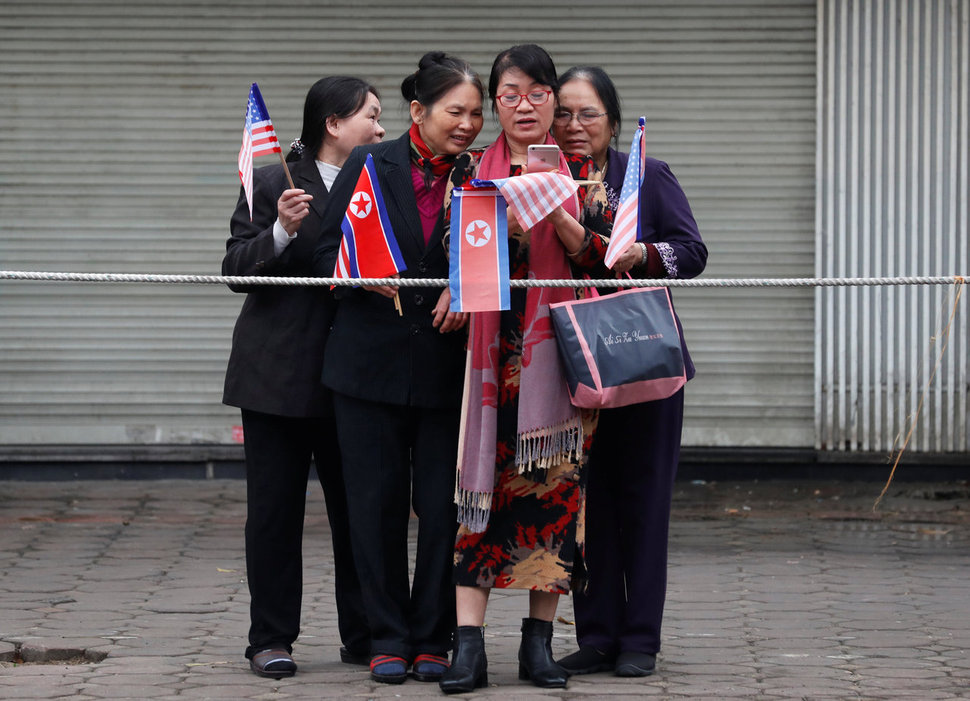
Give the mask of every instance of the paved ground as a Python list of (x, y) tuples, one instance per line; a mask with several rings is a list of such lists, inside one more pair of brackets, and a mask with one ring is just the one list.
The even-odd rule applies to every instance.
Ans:
[[(671, 698), (949, 699), (970, 697), (970, 491), (966, 484), (896, 484), (875, 513), (871, 507), (881, 485), (870, 483), (744, 483), (678, 484), (672, 533), (672, 555), (664, 646), (655, 677), (622, 680), (605, 674), (574, 678), (566, 690), (539, 690), (516, 680), (517, 629), (526, 604), (524, 593), (494, 593), (487, 632), (490, 687), (466, 698), (538, 699)], [(244, 484), (237, 480), (0, 482), (0, 697), (13, 699), (226, 698), (242, 699), (439, 697), (437, 686), (410, 681), (398, 687), (372, 683), (365, 670), (338, 663), (328, 537), (319, 488), (312, 489), (307, 531), (304, 633), (294, 649), (301, 670), (293, 680), (256, 679), (242, 657), (248, 604), (243, 557)], [(571, 606), (564, 599), (553, 645), (558, 654), (572, 650)]]

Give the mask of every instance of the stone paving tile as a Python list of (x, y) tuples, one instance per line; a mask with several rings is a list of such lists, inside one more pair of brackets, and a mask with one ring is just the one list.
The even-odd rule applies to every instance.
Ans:
[[(149, 699), (167, 691), (176, 691), (178, 686), (178, 680), (169, 679), (166, 684), (141, 684), (115, 685), (109, 686), (101, 684), (93, 684), (85, 683), (78, 686), (79, 692), (100, 699)], [(206, 697), (210, 696), (212, 692), (207, 689), (205, 693)]]
[(729, 665), (743, 669), (752, 667), (758, 664), (757, 658), (752, 650), (747, 647), (741, 650), (729, 651), (722, 651), (717, 648), (702, 649), (689, 645), (681, 646), (670, 640), (665, 646), (665, 651), (659, 659), (662, 663), (661, 667), (680, 671), (705, 669), (710, 665)]
[(736, 678), (718, 679), (693, 679), (688, 683), (672, 682), (668, 687), (665, 696), (671, 698), (751, 698), (760, 694), (756, 683), (746, 684)]
[[(517, 679), (518, 624), (528, 605), (524, 592), (493, 592), (486, 633), (491, 687), (461, 698), (545, 699), (646, 698), (955, 698), (970, 695), (970, 541), (970, 499), (935, 501), (913, 495), (949, 489), (944, 485), (902, 487), (873, 515), (871, 484), (710, 484), (677, 486), (671, 533), (671, 564), (665, 634), (656, 676), (636, 681), (603, 674), (573, 679), (566, 690), (539, 690)], [(304, 634), (294, 648), (301, 671), (294, 679), (277, 681), (254, 678), (241, 655), (249, 616), (241, 535), (245, 517), (245, 485), (240, 481), (0, 483), (0, 532), (5, 538), (0, 560), (0, 652), (31, 640), (86, 637), (110, 655), (100, 664), (69, 665), (0, 663), (0, 698), (240, 698), (440, 698), (434, 684), (379, 685), (369, 680), (367, 670), (338, 663), (327, 525), (320, 490), (310, 485), (305, 550)], [(557, 622), (552, 646), (558, 656), (574, 650), (573, 627)], [(572, 620), (571, 602), (561, 601), (561, 620)]]

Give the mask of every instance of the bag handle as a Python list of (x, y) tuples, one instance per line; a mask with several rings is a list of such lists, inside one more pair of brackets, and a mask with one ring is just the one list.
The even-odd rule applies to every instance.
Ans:
[[(595, 298), (601, 296), (596, 286), (590, 286), (586, 288), (589, 292), (589, 296)], [(590, 276), (587, 273), (583, 273), (583, 280), (591, 280)], [(628, 279), (633, 279), (628, 270), (627, 272), (624, 273)]]

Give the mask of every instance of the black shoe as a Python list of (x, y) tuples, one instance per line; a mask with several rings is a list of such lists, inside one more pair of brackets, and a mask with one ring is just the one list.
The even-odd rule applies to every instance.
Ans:
[(520, 680), (531, 680), (534, 685), (543, 688), (565, 688), (568, 680), (568, 674), (565, 669), (557, 664), (552, 656), (551, 643), (553, 628), (552, 622), (533, 618), (525, 618), (522, 622), (522, 639), (518, 655)]
[(359, 653), (351, 652), (347, 647), (341, 647), (339, 653), (341, 662), (346, 664), (362, 666), (368, 666), (370, 662), (371, 656), (369, 652)]
[(475, 689), (488, 686), (487, 669), (487, 661), (484, 644), (483, 629), (475, 626), (459, 626), (454, 633), (454, 650), (450, 667), (444, 671), (439, 681), (440, 690), (447, 694), (469, 692)]
[(617, 658), (615, 668), (615, 675), (622, 677), (639, 677), (648, 676), (654, 673), (656, 664), (656, 655), (648, 653), (630, 652), (621, 652)]
[(260, 651), (254, 654), (250, 660), (250, 665), (253, 672), (260, 676), (277, 679), (294, 675), (297, 669), (296, 664), (287, 650), (282, 648), (273, 648)]
[(571, 675), (581, 675), (614, 670), (616, 663), (616, 656), (601, 651), (591, 646), (580, 646), (579, 650), (559, 660), (558, 664), (562, 667)]

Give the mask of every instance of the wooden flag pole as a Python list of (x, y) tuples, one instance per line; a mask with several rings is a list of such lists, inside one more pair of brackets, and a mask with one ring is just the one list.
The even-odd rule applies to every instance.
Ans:
[(295, 185), (293, 181), (284, 156), (281, 149), (279, 156), (284, 169), (285, 174), (290, 187), (290, 189), (295, 189)]
[(393, 300), (394, 298), (394, 304), (399, 316), (403, 316), (403, 312), (399, 296), (399, 295), (396, 291)]

